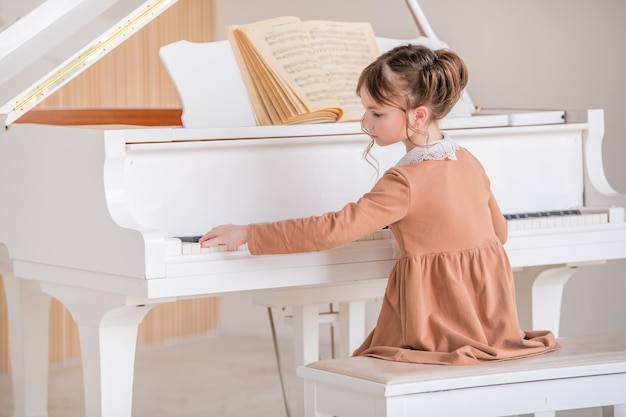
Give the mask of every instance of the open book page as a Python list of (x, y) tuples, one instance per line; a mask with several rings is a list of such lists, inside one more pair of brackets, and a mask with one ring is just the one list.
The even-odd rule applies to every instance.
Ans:
[(368, 23), (336, 22), (332, 21), (312, 20), (314, 21), (304, 21), (302, 25), (309, 34), (314, 48), (322, 66), (326, 70), (333, 93), (344, 113), (340, 121), (358, 121), (362, 117), (364, 110), (360, 100), (356, 93), (356, 84), (363, 69), (380, 55), (372, 26)]
[[(304, 122), (311, 116), (317, 121), (336, 121), (341, 117), (342, 113), (329, 85), (326, 72), (319, 62), (316, 51), (312, 48), (309, 35), (302, 27), (300, 19), (293, 17), (282, 17), (245, 25), (228, 28), (231, 44), (236, 43), (239, 50), (234, 50), (241, 68), (245, 68), (249, 74), (243, 76), (248, 89), (252, 89), (251, 100), (256, 112), (259, 124), (279, 124)], [(269, 106), (277, 106), (275, 110), (258, 111), (259, 107)], [(308, 115), (320, 110), (322, 114)], [(325, 119), (330, 113), (331, 119)]]
[(268, 125), (275, 124), (275, 120), (283, 122), (302, 112), (307, 111), (303, 106), (298, 107), (291, 104), (294, 102), (298, 103), (298, 99), (294, 95), (289, 86), (284, 83), (268, 65), (263, 58), (241, 31), (237, 31), (233, 34), (241, 47), (240, 50), (245, 62), (246, 72), (250, 79), (246, 84), (249, 93), (254, 95), (253, 103), (259, 124), (264, 125)]
[(254, 52), (252, 48), (245, 46), (246, 38), (232, 27), (228, 27), (226, 30), (238, 67), (252, 106), (256, 120), (258, 125), (268, 125), (272, 124), (272, 118), (264, 104), (261, 95), (251, 74), (255, 70), (252, 64), (248, 64), (248, 62), (254, 62), (253, 58)]

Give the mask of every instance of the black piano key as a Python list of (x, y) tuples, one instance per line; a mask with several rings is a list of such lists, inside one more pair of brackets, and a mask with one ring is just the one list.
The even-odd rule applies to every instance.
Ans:
[(534, 212), (518, 213), (514, 213), (504, 214), (504, 217), (509, 220), (512, 219), (519, 219), (541, 217), (555, 216), (576, 215), (580, 215), (582, 214), (581, 210), (575, 209), (569, 210), (562, 210), (548, 211)]
[(196, 243), (199, 241), (202, 236), (203, 235), (200, 235), (196, 236), (190, 236), (174, 237), (178, 239), (179, 239), (183, 242)]

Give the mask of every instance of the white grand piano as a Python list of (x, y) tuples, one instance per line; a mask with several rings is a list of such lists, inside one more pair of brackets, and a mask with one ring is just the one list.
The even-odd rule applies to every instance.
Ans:
[[(360, 156), (368, 141), (357, 123), (286, 126), (256, 126), (227, 42), (204, 44), (177, 43), (162, 49), (161, 55), (183, 99), (183, 128), (128, 126), (54, 126), (14, 123), (19, 117), (168, 7), (175, 1), (49, 0), (0, 33), (0, 116), (4, 128), (0, 132), (0, 269), (7, 293), (15, 417), (47, 416), (47, 357), (49, 296), (55, 297), (67, 308), (79, 326), (87, 416), (130, 417), (137, 327), (152, 306), (179, 299), (252, 291), (270, 303), (272, 294), (308, 288), (314, 296), (338, 302), (346, 292), (365, 298), (381, 288), (394, 259), (387, 238), (355, 242), (333, 250), (316, 253), (253, 257), (245, 249), (220, 252), (204, 252), (184, 244), (174, 236), (199, 235), (218, 223), (243, 223), (309, 215), (336, 209), (371, 188), (377, 174)], [(616, 195), (604, 176), (601, 156), (603, 110), (564, 111), (475, 111), (467, 94), (443, 126), (458, 143), (474, 152), (484, 163), (504, 212), (512, 214), (510, 240), (506, 245), (513, 267), (550, 266), (533, 281), (533, 327), (558, 331), (562, 287), (578, 267), (626, 257), (626, 225), (623, 207), (596, 207), (585, 195)], [(403, 149), (391, 147), (374, 152), (383, 169), (396, 163)], [(416, 2), (407, 2), (428, 38), (415, 41), (438, 43)], [(317, 333), (302, 320), (297, 334)], [(398, 41), (380, 38), (381, 51)], [(546, 215), (576, 208), (581, 214)], [(199, 73), (204, 80), (214, 76), (214, 83), (196, 82)], [(300, 362), (317, 359), (301, 353)]]

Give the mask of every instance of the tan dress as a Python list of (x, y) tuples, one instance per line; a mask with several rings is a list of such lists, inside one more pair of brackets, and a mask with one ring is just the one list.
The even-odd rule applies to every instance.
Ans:
[(489, 180), (480, 162), (464, 148), (460, 148), (447, 137), (428, 150), (416, 147), (395, 167), (387, 171), (368, 194), (338, 211), (313, 217), (249, 225), (248, 230), (248, 248), (254, 254), (287, 253), (324, 250), (349, 242), (389, 225), (397, 243), (398, 259), (390, 274), (385, 296), (376, 326), (354, 355), (365, 355), (396, 361), (444, 364), (468, 364), (535, 355), (560, 348), (552, 333), (547, 331), (524, 332), (519, 328), (512, 271), (503, 244), (507, 238), (507, 224), (491, 192)]

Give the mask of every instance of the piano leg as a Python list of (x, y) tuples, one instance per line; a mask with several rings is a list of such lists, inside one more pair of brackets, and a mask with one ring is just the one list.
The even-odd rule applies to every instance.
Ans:
[(535, 279), (532, 286), (532, 328), (538, 330), (551, 330), (557, 338), (559, 335), (560, 319), (563, 290), (565, 285), (576, 271), (579, 266), (601, 264), (605, 261), (594, 262), (587, 263), (568, 264), (561, 267), (544, 270)]
[(547, 270), (540, 273), (535, 279), (532, 286), (532, 328), (538, 330), (551, 330), (557, 338), (559, 332), (562, 297), (564, 286), (576, 271), (575, 267), (566, 266)]
[(152, 306), (127, 296), (53, 284), (43, 283), (41, 289), (63, 303), (78, 325), (82, 359), (86, 413), (86, 417), (131, 417), (135, 352), (138, 326)]
[(359, 301), (343, 302), (339, 303), (339, 316), (338, 314), (340, 334), (339, 357), (350, 357), (355, 350), (363, 343), (366, 325), (366, 305), (364, 300)]
[(41, 291), (39, 283), (34, 281), (14, 277), (11, 272), (3, 268), (0, 273), (3, 277), (7, 302), (7, 306), (13, 394), (14, 417), (47, 417), (49, 329), (50, 297)]

